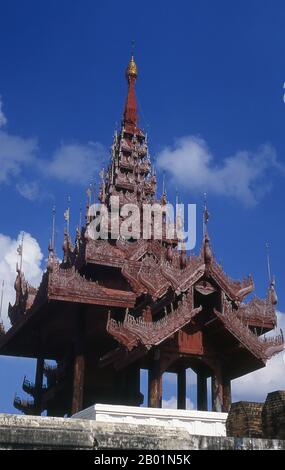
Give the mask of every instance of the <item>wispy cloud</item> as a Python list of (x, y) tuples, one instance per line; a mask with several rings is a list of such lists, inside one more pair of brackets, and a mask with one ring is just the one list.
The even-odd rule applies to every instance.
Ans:
[(3, 131), (0, 131), (0, 183), (8, 183), (11, 179), (16, 177), (21, 174), (25, 165), (29, 165), (34, 164), (38, 148), (36, 139), (25, 139), (17, 136), (11, 135)]
[(77, 143), (62, 145), (55, 151), (50, 162), (45, 162), (43, 168), (46, 175), (53, 177), (71, 184), (79, 184), (83, 185), (89, 183), (98, 173), (103, 162), (106, 157), (107, 153), (103, 145), (97, 142), (88, 142), (86, 145)]
[[(41, 151), (36, 138), (24, 138), (10, 133), (6, 130), (0, 129), (0, 183), (8, 184), (13, 182), (16, 189), (23, 197), (31, 201), (38, 199), (39, 193), (39, 183), (35, 181), (31, 182), (29, 173), (29, 182), (25, 177), (25, 168), (36, 173), (38, 179), (53, 180), (58, 180), (69, 184), (78, 185), (83, 185), (87, 184), (97, 176), (100, 168), (107, 156), (107, 152), (104, 146), (98, 142), (77, 143), (77, 142), (62, 144), (46, 159), (42, 159)], [(0, 96), (0, 128), (6, 124), (7, 120), (2, 110), (2, 101)]]
[(209, 149), (206, 141), (199, 137), (191, 136), (186, 136), (175, 141), (174, 147), (167, 147), (160, 152), (157, 158), (158, 167), (168, 173), (176, 185), (179, 185), (191, 191), (202, 192), (206, 191), (216, 194), (234, 198), (239, 201), (248, 206), (255, 206), (260, 200), (271, 188), (271, 184), (268, 173), (272, 169), (280, 170), (281, 168), (277, 161), (277, 157), (275, 149), (269, 144), (264, 144), (254, 152), (245, 150), (239, 151), (220, 162), (219, 163)]
[(20, 195), (24, 197), (26, 199), (30, 201), (34, 201), (40, 198), (40, 190), (39, 185), (37, 182), (33, 181), (28, 183), (26, 182), (20, 182), (16, 184), (16, 188)]
[(3, 108), (2, 98), (0, 94), (0, 128), (4, 126), (5, 124), (6, 126), (7, 120), (7, 119), (4, 113), (2, 108)]

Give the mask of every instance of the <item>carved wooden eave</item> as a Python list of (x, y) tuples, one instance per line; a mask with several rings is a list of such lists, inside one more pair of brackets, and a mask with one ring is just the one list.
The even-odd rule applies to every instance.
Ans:
[(241, 304), (238, 309), (237, 312), (238, 317), (247, 325), (268, 327), (269, 326), (271, 330), (276, 326), (277, 322), (277, 318), (276, 314), (275, 307), (269, 299), (261, 299), (255, 296), (246, 304)]
[(48, 299), (53, 300), (58, 300), (81, 303), (117, 307), (134, 307), (136, 299), (136, 295), (131, 292), (107, 288), (100, 285), (96, 282), (87, 280), (76, 271), (74, 267), (66, 269), (61, 268), (58, 263), (55, 263), (52, 270), (49, 272), (48, 281)]
[(254, 284), (252, 278), (250, 277), (241, 282), (242, 281), (236, 281), (230, 278), (213, 259), (208, 268), (208, 273), (216, 282), (221, 288), (223, 292), (225, 292), (231, 300), (235, 301), (240, 302), (249, 294), (254, 290)]
[(84, 258), (85, 263), (91, 263), (122, 268), (124, 261), (124, 253), (119, 249), (115, 246), (111, 244), (108, 240), (93, 240), (87, 238), (85, 245), (85, 249)]
[(138, 261), (143, 258), (144, 255), (149, 254), (153, 254), (159, 261), (164, 255), (166, 250), (158, 240), (150, 240), (140, 239), (135, 242), (131, 242), (120, 238), (116, 241), (116, 245), (123, 254), (125, 260)]
[(178, 303), (177, 309), (172, 309), (171, 313), (167, 314), (164, 318), (154, 322), (145, 322), (142, 317), (135, 318), (127, 313), (123, 323), (117, 322), (113, 319), (109, 318), (107, 324), (107, 332), (111, 335), (120, 343), (130, 351), (141, 344), (148, 350), (166, 340), (187, 325), (202, 309), (202, 307), (194, 308), (193, 305), (193, 295), (191, 292), (180, 301)]
[(24, 279), (23, 273), (21, 276), (23, 281), (20, 289), (18, 294), (16, 290), (16, 300), (14, 306), (9, 303), (8, 310), (8, 315), (10, 319), (12, 325), (14, 325), (27, 311), (31, 309), (35, 301), (37, 295), (38, 289), (34, 288), (28, 283)]
[(165, 252), (161, 257), (161, 251), (146, 249), (146, 246), (142, 246), (139, 255), (144, 257), (139, 261), (132, 260), (138, 258), (138, 253), (132, 254), (131, 260), (126, 260), (122, 268), (122, 274), (128, 281), (137, 295), (148, 294), (155, 300), (160, 298), (171, 288), (178, 294), (185, 292), (198, 280), (202, 277), (205, 271), (205, 266), (200, 258), (196, 257), (188, 257), (186, 268), (181, 269), (179, 265), (179, 252), (174, 252), (173, 259), (170, 264), (165, 258)]
[(283, 334), (265, 340), (265, 339), (252, 332), (243, 322), (238, 316), (236, 310), (233, 310), (229, 302), (224, 305), (224, 311), (222, 313), (214, 309), (214, 313), (221, 321), (226, 329), (249, 351), (258, 359), (262, 360), (264, 363), (274, 355), (284, 349), (284, 343)]

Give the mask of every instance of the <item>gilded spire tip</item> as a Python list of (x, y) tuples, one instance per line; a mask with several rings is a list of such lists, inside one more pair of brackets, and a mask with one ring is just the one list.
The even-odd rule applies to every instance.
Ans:
[(134, 59), (134, 55), (132, 52), (131, 58), (129, 62), (128, 66), (126, 70), (126, 76), (127, 80), (131, 80), (129, 79), (132, 78), (132, 77), (136, 79), (138, 76), (138, 72), (136, 64)]

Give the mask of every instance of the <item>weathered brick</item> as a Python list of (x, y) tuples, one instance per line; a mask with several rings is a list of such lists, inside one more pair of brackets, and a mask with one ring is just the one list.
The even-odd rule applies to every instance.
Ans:
[(285, 391), (276, 391), (268, 394), (262, 411), (262, 425), (263, 437), (268, 438), (281, 439), (285, 439)]

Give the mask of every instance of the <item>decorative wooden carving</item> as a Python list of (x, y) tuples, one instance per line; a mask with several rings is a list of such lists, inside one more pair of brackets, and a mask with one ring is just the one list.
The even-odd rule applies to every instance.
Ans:
[(214, 309), (214, 311), (218, 318), (223, 322), (225, 326), (238, 340), (242, 344), (258, 358), (264, 361), (264, 362), (274, 355), (283, 350), (284, 344), (283, 334), (276, 336), (271, 339), (264, 339), (259, 337), (246, 326), (233, 309), (230, 302), (225, 302), (224, 307), (224, 312), (222, 313)]
[(48, 299), (67, 300), (73, 302), (112, 306), (132, 307), (135, 303), (135, 297), (134, 293), (130, 292), (107, 288), (100, 285), (96, 282), (88, 280), (77, 272), (74, 266), (72, 268), (64, 269), (60, 267), (59, 263), (55, 263), (53, 269), (49, 274), (48, 285)]
[(131, 350), (139, 344), (143, 344), (148, 349), (159, 344), (174, 334), (190, 322), (192, 318), (202, 310), (203, 307), (193, 308), (193, 298), (191, 293), (190, 293), (178, 302), (178, 306), (176, 310), (172, 309), (171, 313), (165, 315), (165, 317), (155, 322), (147, 322), (141, 317), (135, 318), (127, 313), (123, 323), (117, 322), (109, 318), (107, 325), (107, 331), (129, 350)]
[(241, 304), (238, 309), (237, 314), (243, 322), (248, 324), (252, 323), (257, 324), (261, 326), (268, 323), (272, 323), (272, 327), (276, 327), (277, 319), (274, 305), (272, 304), (270, 300), (266, 299), (260, 299), (255, 296), (246, 304)]

